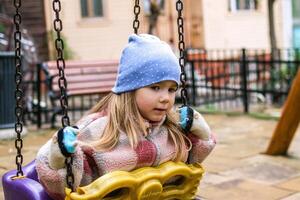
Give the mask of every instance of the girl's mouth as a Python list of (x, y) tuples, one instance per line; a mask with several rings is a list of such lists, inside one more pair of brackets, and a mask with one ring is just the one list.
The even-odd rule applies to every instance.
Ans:
[(154, 110), (162, 112), (165, 112), (167, 110), (165, 109), (155, 108)]

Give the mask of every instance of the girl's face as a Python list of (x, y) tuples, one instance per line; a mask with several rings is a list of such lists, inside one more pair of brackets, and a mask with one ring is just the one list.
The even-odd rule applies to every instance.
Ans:
[(135, 99), (137, 103), (138, 108), (141, 114), (145, 119), (150, 121), (151, 122), (160, 122), (164, 117), (169, 110), (173, 107), (175, 100), (175, 94), (177, 90), (177, 84), (173, 81), (161, 81), (163, 82), (156, 83), (136, 90), (135, 95)]

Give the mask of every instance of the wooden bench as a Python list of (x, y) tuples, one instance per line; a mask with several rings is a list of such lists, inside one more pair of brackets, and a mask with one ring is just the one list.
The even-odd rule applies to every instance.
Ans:
[[(118, 61), (114, 60), (108, 61), (66, 61), (66, 66), (65, 71), (67, 82), (67, 91), (68, 97), (73, 96), (77, 96), (92, 95), (96, 94), (101, 95), (105, 95), (109, 93), (114, 85), (117, 73)], [(45, 73), (46, 77), (46, 84), (48, 88), (48, 95), (50, 99), (53, 111), (51, 119), (51, 123), (52, 127), (54, 127), (56, 115), (62, 112), (59, 103), (60, 96), (60, 92), (58, 84), (58, 71), (56, 61), (50, 61), (42, 64), (42, 69)]]

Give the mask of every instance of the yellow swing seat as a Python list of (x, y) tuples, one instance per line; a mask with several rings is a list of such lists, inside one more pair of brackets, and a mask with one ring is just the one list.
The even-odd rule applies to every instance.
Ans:
[(78, 187), (76, 192), (72, 192), (70, 188), (65, 188), (66, 196), (65, 200), (155, 200), (168, 200), (175, 199), (184, 200), (193, 199), (197, 191), (198, 186), (204, 172), (204, 170), (200, 164), (187, 164), (180, 162), (173, 162), (169, 161), (157, 167), (146, 167), (135, 170), (131, 172), (121, 171), (115, 171), (104, 175), (100, 177), (92, 183), (83, 187)]

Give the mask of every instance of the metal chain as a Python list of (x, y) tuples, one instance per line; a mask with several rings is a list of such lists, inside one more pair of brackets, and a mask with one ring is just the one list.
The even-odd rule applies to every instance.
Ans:
[[(59, 71), (59, 76), (58, 83), (60, 91), (60, 101), (62, 112), (62, 116), (61, 120), (62, 124), (63, 127), (70, 126), (70, 120), (68, 114), (68, 109), (67, 88), (67, 80), (66, 80), (64, 71), (65, 67), (65, 61), (63, 57), (64, 44), (62, 39), (61, 36), (61, 32), (63, 28), (61, 19), (59, 18), (59, 14), (61, 10), (61, 4), (60, 0), (53, 0), (52, 4), (55, 15), (54, 24), (54, 28), (57, 34), (57, 37), (55, 41), (55, 46), (57, 53), (57, 68)], [(74, 183), (74, 176), (72, 171), (72, 167), (73, 159), (71, 155), (70, 157), (66, 157), (65, 162), (67, 168), (66, 181), (69, 188), (73, 191), (74, 191), (73, 185)]]
[(181, 99), (184, 106), (186, 106), (188, 102), (188, 98), (186, 86), (187, 77), (186, 76), (184, 67), (185, 65), (185, 51), (184, 34), (184, 30), (182, 13), (183, 9), (183, 4), (181, 0), (177, 0), (176, 5), (176, 9), (178, 13), (177, 21), (178, 31), (178, 39), (179, 39), (178, 43), (178, 47), (180, 55), (179, 60), (179, 64), (181, 69), (180, 80), (182, 85), (181, 92)]
[(55, 40), (55, 47), (57, 51), (57, 68), (59, 71), (59, 77), (58, 82), (61, 96), (60, 101), (61, 106), (62, 110), (62, 114), (63, 116), (61, 122), (62, 120), (62, 125), (63, 127), (71, 125), (70, 124), (70, 122), (67, 111), (68, 107), (67, 95), (66, 90), (67, 92), (67, 82), (66, 80), (64, 71), (65, 67), (65, 61), (63, 57), (64, 44), (62, 38), (61, 40), (62, 22), (59, 17), (59, 13), (61, 10), (61, 5), (60, 0), (53, 0), (53, 9), (55, 13), (54, 26), (54, 28), (57, 34), (57, 38)]
[(23, 99), (23, 92), (20, 86), (21, 86), (23, 76), (22, 75), (21, 68), (22, 64), (21, 51), (21, 30), (20, 32), (21, 16), (19, 10), (21, 6), (21, 0), (14, 0), (14, 5), (16, 12), (14, 16), (15, 32), (14, 31), (15, 51), (15, 82), (16, 86), (15, 93), (15, 101), (16, 99), (15, 112), (16, 120), (15, 127), (15, 131), (17, 135), (17, 137), (15, 141), (15, 147), (17, 151), (16, 159), (17, 171), (16, 176), (23, 176), (22, 166), (23, 160), (22, 150), (23, 144), (23, 140), (21, 139), (21, 135), (23, 128), (23, 105), (22, 107)]
[(139, 22), (138, 17), (140, 13), (140, 9), (139, 0), (135, 0), (134, 12), (135, 18), (133, 22), (133, 27), (135, 35), (136, 34), (138, 34), (139, 24), (140, 26), (140, 20)]

